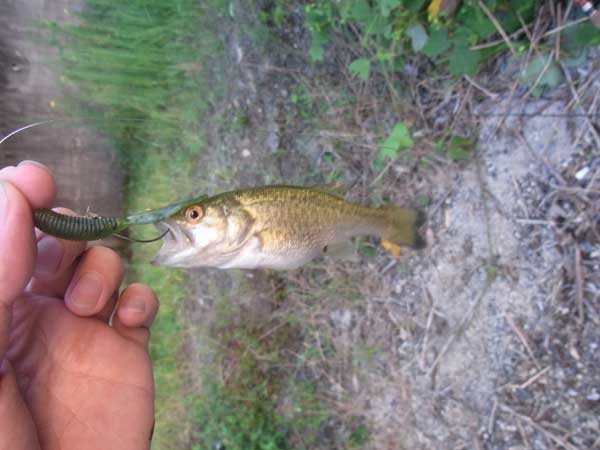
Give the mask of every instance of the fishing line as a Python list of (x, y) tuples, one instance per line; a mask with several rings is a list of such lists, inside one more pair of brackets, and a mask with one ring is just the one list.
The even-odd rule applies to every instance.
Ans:
[[(504, 113), (467, 113), (472, 117), (507, 117), (550, 118), (555, 118), (600, 117), (600, 112), (596, 113), (538, 113), (516, 112), (506, 112)], [(22, 131), (41, 125), (62, 122), (92, 121), (97, 119), (94, 115), (87, 117), (52, 119), (42, 120), (37, 122), (28, 124), (14, 130), (5, 136), (0, 140), (0, 144), (4, 143), (8, 139)], [(139, 119), (124, 117), (115, 117), (113, 119), (121, 121), (138, 122), (142, 122), (146, 119)], [(320, 128), (315, 128), (314, 132), (326, 131), (327, 132), (336, 132), (336, 129)], [(274, 131), (262, 130), (259, 129), (255, 131), (266, 134), (271, 133)], [(311, 134), (309, 133), (301, 133), (304, 134)]]
[(17, 134), (20, 132), (33, 127), (40, 125), (52, 123), (58, 120), (44, 120), (38, 122), (26, 125), (11, 132), (0, 140), (0, 145), (12, 136)]
[(141, 239), (131, 238), (120, 234), (114, 233), (116, 234), (112, 234), (112, 236), (131, 242), (136, 243), (152, 243), (158, 241), (164, 237), (165, 236), (166, 236), (169, 231), (168, 228), (166, 231), (159, 236), (155, 238), (149, 239)]
[[(25, 125), (19, 128), (12, 131), (1, 139), (0, 140), (0, 145), (13, 136), (23, 131), (40, 125), (51, 124), (62, 122), (75, 122), (79, 121), (83, 122), (95, 120), (99, 118), (96, 116), (87, 116), (89, 117), (71, 118), (47, 119)], [(120, 121), (139, 122), (143, 121), (145, 119), (125, 118), (119, 118)]]
[[(28, 129), (42, 125), (53, 124), (63, 122), (88, 122), (97, 121), (109, 123), (110, 120), (118, 120), (124, 122), (143, 122), (147, 119), (140, 118), (122, 117), (115, 116), (108, 118), (99, 117), (90, 115), (86, 117), (71, 118), (49, 119), (39, 121), (22, 126), (12, 131), (0, 140), (0, 145), (12, 137)], [(512, 117), (535, 118), (547, 118), (551, 119), (562, 118), (577, 118), (586, 117), (590, 119), (595, 118), (600, 118), (600, 112), (594, 113), (539, 113), (517, 112), (509, 111), (501, 113), (466, 113), (471, 117), (477, 118), (480, 117)], [(324, 128), (316, 128), (310, 132), (301, 132), (296, 134), (302, 136), (308, 136), (316, 134), (320, 132), (329, 132), (334, 133), (339, 130)], [(281, 136), (282, 132), (256, 129), (252, 131), (265, 134), (275, 133), (276, 135)]]

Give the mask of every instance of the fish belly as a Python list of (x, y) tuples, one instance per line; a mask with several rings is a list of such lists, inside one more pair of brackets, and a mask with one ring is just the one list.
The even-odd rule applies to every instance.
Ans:
[(223, 269), (229, 269), (233, 268), (242, 269), (265, 269), (288, 270), (297, 268), (308, 262), (321, 254), (320, 249), (296, 249), (292, 251), (278, 252), (269, 251), (263, 248), (261, 240), (257, 237), (253, 237), (235, 256), (229, 259), (217, 267)]

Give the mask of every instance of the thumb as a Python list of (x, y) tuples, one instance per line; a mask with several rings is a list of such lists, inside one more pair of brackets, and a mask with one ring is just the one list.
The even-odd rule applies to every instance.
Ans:
[(36, 252), (35, 237), (31, 210), (28, 202), (21, 192), (11, 184), (0, 180), (0, 363), (3, 359), (8, 343), (9, 325), (13, 302), (21, 293), (31, 278)]

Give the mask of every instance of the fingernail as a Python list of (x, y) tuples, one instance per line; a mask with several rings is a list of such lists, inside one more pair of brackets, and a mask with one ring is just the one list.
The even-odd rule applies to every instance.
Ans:
[(124, 310), (127, 310), (138, 313), (143, 313), (145, 310), (146, 303), (143, 298), (138, 297), (134, 297), (130, 299), (123, 305)]
[(81, 276), (69, 294), (69, 298), (73, 304), (84, 310), (91, 310), (95, 308), (100, 298), (101, 292), (102, 294), (103, 279), (101, 275), (95, 272), (88, 272)]
[(59, 267), (64, 255), (64, 248), (61, 242), (56, 238), (49, 236), (44, 236), (37, 244), (37, 248), (38, 254), (34, 272), (36, 276), (44, 276), (53, 275)]
[(48, 167), (43, 164), (36, 161), (30, 160), (24, 160), (20, 162), (17, 167), (19, 167), (23, 165), (32, 165), (43, 169), (47, 171), (50, 171)]

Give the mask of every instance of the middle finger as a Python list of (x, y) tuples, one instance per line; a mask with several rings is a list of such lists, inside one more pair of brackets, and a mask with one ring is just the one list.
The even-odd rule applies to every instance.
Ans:
[(98, 246), (90, 248), (83, 254), (65, 294), (65, 303), (68, 309), (75, 314), (82, 316), (93, 316), (104, 310), (115, 298), (114, 294), (118, 289), (123, 279), (124, 271), (121, 259), (117, 253), (105, 247)]

